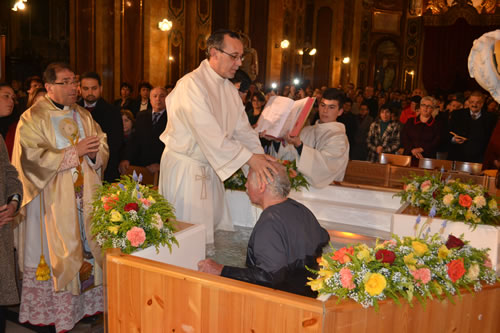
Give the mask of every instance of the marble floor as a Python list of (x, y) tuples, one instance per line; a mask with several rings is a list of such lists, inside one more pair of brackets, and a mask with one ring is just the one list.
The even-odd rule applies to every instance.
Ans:
[[(222, 264), (239, 267), (245, 267), (246, 251), (247, 246), (252, 230), (250, 227), (235, 226), (235, 231), (215, 231), (215, 243), (206, 247), (207, 259), (208, 257)], [(332, 246), (338, 249), (349, 244), (361, 243), (365, 243), (370, 246), (375, 245), (375, 238), (372, 233), (365, 232), (365, 230), (348, 228), (348, 232), (343, 225), (322, 224), (329, 232)], [(78, 333), (100, 333), (104, 331), (102, 315), (93, 322), (83, 321), (77, 324), (71, 332)], [(8, 321), (7, 326), (6, 333), (52, 332), (46, 328), (36, 327), (24, 327), (12, 321)], [(11, 309), (11, 320), (15, 320), (15, 314), (19, 309), (15, 307)], [(375, 235), (380, 238), (388, 238), (387, 234), (384, 233)], [(323, 251), (329, 251), (330, 247), (326, 246)], [(366, 234), (372, 234), (367, 237)]]

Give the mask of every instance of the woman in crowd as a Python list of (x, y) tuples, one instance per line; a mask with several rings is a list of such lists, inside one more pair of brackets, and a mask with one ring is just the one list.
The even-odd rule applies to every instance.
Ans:
[(120, 87), (120, 98), (114, 101), (114, 105), (121, 108), (128, 109), (131, 105), (133, 101), (131, 98), (132, 89), (131, 85), (123, 81)]
[(135, 119), (131, 111), (127, 109), (121, 109), (121, 112), (123, 124), (123, 132), (124, 130), (123, 136), (124, 140), (124, 144), (127, 143), (130, 138), (131, 135), (134, 130)]
[(377, 162), (381, 153), (388, 153), (392, 154), (396, 153), (400, 145), (400, 126), (398, 122), (391, 119), (391, 111), (389, 106), (386, 104), (380, 107), (379, 116), (377, 120), (371, 124), (367, 138), (368, 155), (367, 159), (368, 161)]
[(413, 164), (417, 164), (417, 159), (426, 158), (436, 158), (436, 152), (440, 142), (440, 128), (435, 120), (432, 116), (435, 106), (435, 101), (433, 97), (427, 96), (421, 99), (421, 104), (416, 106), (417, 113), (419, 110), (419, 115), (415, 117), (409, 118), (404, 127), (401, 134), (401, 143), (404, 149), (404, 155), (412, 155)]
[(30, 108), (33, 105), (41, 98), (42, 98), (46, 95), (47, 91), (44, 87), (39, 87), (41, 88), (37, 88), (31, 96), (30, 94), (30, 96), (27, 103), (26, 109)]
[[(5, 323), (7, 310), (6, 306), (13, 305), (19, 303), (19, 298), (15, 274), (13, 231), (13, 219), (19, 208), (22, 201), (23, 188), (21, 183), (18, 178), (18, 174), (15, 168), (11, 165), (2, 136), (0, 134), (0, 263), (1, 267), (0, 276), (0, 332), (5, 332)], [(0, 119), (8, 116), (13, 112), (15, 101), (15, 94), (13, 89), (6, 84), (0, 83)]]
[(249, 121), (253, 128), (254, 127), (255, 127), (258, 120), (266, 102), (266, 99), (263, 93), (259, 91), (258, 91), (253, 94), (253, 96), (251, 100), (251, 108), (248, 108), (246, 112), (247, 112), (248, 117)]

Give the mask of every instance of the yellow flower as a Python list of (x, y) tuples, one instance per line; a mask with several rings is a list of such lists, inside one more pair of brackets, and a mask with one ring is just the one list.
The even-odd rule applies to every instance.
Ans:
[(317, 279), (307, 278), (311, 281), (307, 282), (307, 285), (309, 285), (313, 291), (316, 291), (322, 288), (323, 286), (324, 278), (319, 278)]
[(438, 257), (441, 259), (446, 259), (451, 251), (444, 245), (440, 245), (442, 246), (438, 249)]
[(486, 200), (484, 196), (480, 195), (475, 197), (474, 197), (473, 201), (476, 206), (480, 208), (484, 207), (486, 204)]
[(471, 281), (473, 281), (477, 280), (478, 277), (480, 272), (480, 268), (478, 264), (476, 263), (474, 263), (469, 269), (465, 277)]
[(156, 202), (152, 196), (150, 196), (146, 199), (149, 200), (151, 204), (157, 203)]
[(423, 256), (427, 251), (428, 253), (428, 249), (427, 245), (418, 241), (413, 241), (412, 244), (413, 249), (416, 255), (417, 254), (419, 256)]
[(366, 279), (365, 286), (365, 291), (372, 296), (374, 296), (378, 295), (383, 292), (387, 285), (387, 282), (384, 276), (378, 273), (369, 273), (365, 279)]
[(326, 280), (333, 276), (334, 272), (330, 270), (324, 269), (320, 269), (318, 273), (320, 275), (318, 276), (324, 277), (325, 281)]
[(474, 214), (471, 210), (468, 210), (465, 215), (465, 218), (467, 221), (474, 220), (475, 215)]
[(409, 192), (414, 192), (416, 189), (414, 185), (412, 184), (408, 184), (406, 187), (406, 191)]
[(106, 229), (112, 233), (116, 235), (117, 234), (120, 227), (118, 226), (110, 226)]
[(404, 262), (409, 269), (412, 270), (416, 270), (416, 269), (415, 265), (417, 261), (414, 257), (414, 253), (407, 254), (409, 255), (404, 256)]
[(362, 249), (361, 251), (360, 249), (356, 255), (356, 256), (358, 259), (366, 262), (370, 262), (371, 261), (370, 252), (366, 249)]
[(443, 191), (445, 193), (451, 193), (452, 191), (452, 189), (448, 186), (444, 186)]
[(117, 211), (113, 209), (111, 212), (111, 215), (110, 220), (113, 222), (118, 222), (122, 221), (122, 215)]
[(442, 288), (437, 281), (433, 281), (433, 283), (438, 295), (442, 295), (443, 292)]
[(488, 204), (489, 208), (493, 210), (496, 210), (497, 208), (497, 203), (495, 199), (491, 199)]
[(447, 206), (449, 206), (453, 200), (454, 198), (455, 197), (451, 194), (446, 194), (443, 198), (443, 203)]
[(328, 267), (328, 262), (322, 257), (318, 260), (318, 264), (322, 267)]

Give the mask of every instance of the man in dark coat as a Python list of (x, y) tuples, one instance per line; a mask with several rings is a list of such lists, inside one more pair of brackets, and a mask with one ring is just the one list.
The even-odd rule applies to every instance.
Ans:
[(450, 133), (448, 134), (449, 142), (451, 142), (448, 158), (450, 160), (479, 163), (483, 162), (485, 151), (496, 123), (495, 118), (492, 114), (481, 110), (485, 101), (482, 92), (476, 91), (470, 95), (468, 102), (469, 108), (454, 111), (451, 116), (450, 123)]
[(119, 169), (121, 173), (125, 173), (130, 165), (142, 166), (147, 168), (152, 173), (159, 171), (161, 158), (165, 145), (159, 138), (165, 129), (167, 122), (167, 112), (165, 107), (166, 89), (162, 87), (155, 87), (150, 94), (150, 99), (153, 110), (142, 111), (137, 116), (135, 124), (135, 131), (125, 147)]
[(263, 211), (253, 230), (249, 240), (247, 252), (246, 268), (224, 266), (210, 259), (203, 260), (198, 263), (199, 270), (205, 272), (307, 296), (316, 297), (315, 293), (306, 285), (308, 277), (313, 275), (304, 267), (317, 268), (316, 258), (322, 255), (322, 248), (329, 242), (329, 235), (326, 230), (321, 227), (312, 212), (304, 206), (294, 200), (287, 198), (291, 187), (286, 169), (276, 161), (272, 163), (279, 172), (273, 173), (273, 180), (268, 184), (264, 183), (260, 184), (251, 168), (246, 185), (249, 197), (252, 202), (262, 207)]
[(121, 114), (118, 108), (108, 103), (101, 97), (102, 89), (100, 76), (94, 72), (87, 72), (82, 75), (80, 85), (81, 89), (82, 99), (78, 104), (86, 108), (91, 113), (92, 117), (106, 134), (109, 148), (109, 161), (104, 173), (104, 180), (108, 182), (113, 182), (120, 177), (118, 167), (120, 160), (120, 153), (123, 140), (123, 124)]

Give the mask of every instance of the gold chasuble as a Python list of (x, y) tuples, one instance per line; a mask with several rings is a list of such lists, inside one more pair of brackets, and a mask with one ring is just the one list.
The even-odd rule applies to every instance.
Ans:
[[(90, 216), (92, 209), (92, 200), (94, 191), (101, 183), (101, 177), (108, 161), (109, 153), (106, 136), (87, 110), (75, 104), (62, 110), (55, 106), (49, 98), (45, 97), (21, 115), (16, 133), (12, 162), (19, 172), (19, 177), (25, 187), (22, 208), (23, 219), (20, 226), (19, 251), (26, 267), (32, 267), (37, 253), (40, 257), (41, 248), (34, 245), (28, 229), (36, 230), (36, 225), (40, 230), (40, 219), (36, 215), (42, 214), (44, 224), (42, 234), (46, 236), (45, 245), (49, 253), (43, 252), (49, 259), (55, 291), (69, 290), (74, 296), (81, 293), (79, 271), (84, 261), (84, 249), (85, 239), (82, 235), (79, 219), (79, 208), (82, 217), (81, 222), (89, 249), (95, 259), (94, 285), (102, 284), (102, 262), (101, 249), (90, 235)], [(90, 160), (87, 155), (79, 159), (75, 145), (87, 136), (99, 136), (101, 144), (95, 161)], [(39, 200), (42, 200), (43, 208), (40, 212)], [(76, 204), (80, 198), (81, 205)]]

